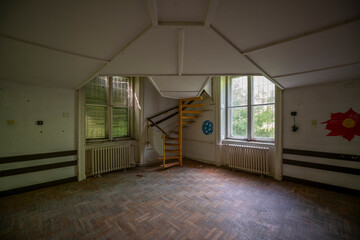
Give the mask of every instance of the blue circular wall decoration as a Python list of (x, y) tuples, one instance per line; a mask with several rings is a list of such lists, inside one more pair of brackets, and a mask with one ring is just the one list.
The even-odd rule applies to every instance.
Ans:
[(203, 122), (202, 126), (202, 130), (205, 135), (211, 135), (213, 132), (213, 123), (211, 121), (207, 120)]

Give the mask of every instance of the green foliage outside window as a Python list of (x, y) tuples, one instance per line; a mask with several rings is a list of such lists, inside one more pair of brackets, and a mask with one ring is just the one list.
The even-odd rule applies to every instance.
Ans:
[[(252, 139), (274, 139), (275, 135), (275, 85), (263, 76), (255, 76), (251, 77), (245, 76), (240, 77), (230, 77), (229, 102), (230, 131), (230, 135), (233, 137), (251, 140)], [(251, 129), (248, 129), (248, 121), (252, 121), (250, 123)], [(251, 139), (248, 139), (248, 131), (250, 131)], [(251, 116), (247, 116), (250, 109)], [(252, 97), (249, 99), (248, 94)]]

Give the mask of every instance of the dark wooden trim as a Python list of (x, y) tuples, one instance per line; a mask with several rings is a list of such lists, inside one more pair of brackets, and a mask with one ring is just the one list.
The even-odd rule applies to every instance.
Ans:
[(77, 155), (77, 150), (72, 150), (68, 151), (54, 152), (49, 153), (45, 153), (28, 155), (15, 156), (7, 157), (1, 157), (0, 160), (0, 164), (16, 162), (28, 161), (33, 160), (38, 160), (42, 159), (51, 158), (61, 157), (68, 156)]
[[(155, 122), (155, 124), (159, 124), (173, 117), (174, 116), (178, 115), (178, 111), (160, 120)], [(154, 126), (152, 123), (150, 126)]]
[[(158, 124), (159, 124), (177, 115), (178, 115), (178, 111), (170, 115), (155, 122), (155, 125)], [(192, 100), (187, 103), (188, 105), (194, 102), (194, 100)], [(182, 110), (184, 110), (188, 107), (183, 107)], [(176, 108), (179, 108), (177, 107), (173, 107), (175, 108), (169, 109), (172, 110)], [(149, 125), (152, 127), (154, 126), (154, 124)], [(154, 117), (152, 117), (147, 119), (150, 120), (152, 120), (150, 119)], [(165, 113), (168, 111), (163, 112)]]
[(22, 187), (9, 190), (1, 191), (0, 193), (0, 197), (3, 197), (11, 195), (35, 190), (48, 187), (66, 183), (70, 182), (77, 181), (77, 176), (73, 176), (75, 177), (71, 177), (63, 179), (38, 184)]
[(353, 195), (360, 196), (360, 190), (352, 189), (344, 187), (337, 186), (328, 184), (311, 181), (297, 178), (287, 176), (284, 176), (281, 178), (285, 181), (287, 181), (310, 186), (324, 189), (339, 192)]
[(308, 162), (299, 161), (295, 160), (283, 159), (283, 164), (298, 166), (309, 168), (319, 169), (329, 171), (344, 173), (356, 175), (360, 175), (360, 169), (346, 167), (338, 166), (323, 164)]
[(356, 161), (360, 161), (360, 155), (343, 154), (333, 153), (322, 152), (312, 151), (301, 150), (293, 149), (288, 149), (284, 148), (283, 151), (284, 154), (291, 154), (298, 155), (315, 157), (326, 158), (334, 159), (339, 160)]
[(47, 170), (53, 169), (66, 167), (71, 166), (76, 166), (77, 164), (77, 160), (73, 160), (75, 161), (70, 161), (57, 163), (41, 165), (27, 167), (15, 169), (6, 170), (0, 171), (0, 177), (10, 176), (15, 175), (28, 173)]
[(178, 106), (176, 106), (174, 107), (169, 109), (161, 112), (148, 118), (149, 119), (150, 119), (160, 116), (160, 115), (168, 113), (168, 112), (178, 108)]

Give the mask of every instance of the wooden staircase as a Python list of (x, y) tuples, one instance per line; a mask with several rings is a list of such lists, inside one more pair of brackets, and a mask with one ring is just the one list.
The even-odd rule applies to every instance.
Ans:
[[(191, 108), (199, 108), (204, 107), (204, 104), (190, 104), (196, 100), (202, 100), (202, 97), (196, 97), (192, 98), (179, 99), (178, 114), (179, 115), (178, 122), (178, 131), (175, 137), (171, 137), (163, 130), (152, 121), (148, 119), (152, 124), (152, 126), (155, 126), (162, 131), (163, 135), (163, 151), (162, 156), (157, 159), (162, 161), (162, 165), (160, 165), (163, 169), (175, 166), (182, 166), (183, 162), (183, 158), (182, 147), (183, 143), (182, 141), (183, 127), (189, 124), (194, 123), (198, 116), (193, 116), (193, 114), (200, 114), (204, 111), (196, 110), (191, 110)], [(190, 108), (190, 110), (187, 109)]]

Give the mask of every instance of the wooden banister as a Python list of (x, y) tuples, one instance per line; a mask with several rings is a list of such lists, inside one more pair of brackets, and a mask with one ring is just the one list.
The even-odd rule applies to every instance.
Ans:
[(154, 122), (150, 119), (148, 118), (146, 119), (152, 123), (151, 127), (152, 126), (154, 126), (158, 128), (161, 132), (167, 136), (167, 133)]

